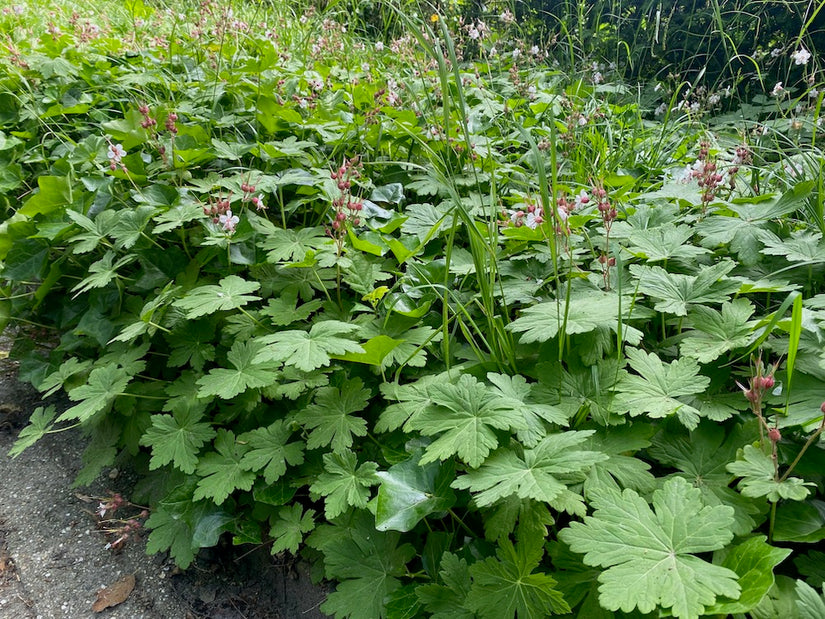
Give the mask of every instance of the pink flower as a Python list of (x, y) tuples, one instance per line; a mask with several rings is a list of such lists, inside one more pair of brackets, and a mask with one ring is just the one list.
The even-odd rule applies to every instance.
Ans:
[(112, 145), (110, 144), (108, 148), (107, 155), (111, 162), (118, 163), (121, 161), (122, 157), (126, 156), (126, 152), (122, 145), (118, 144)]
[(231, 210), (227, 210), (226, 213), (219, 216), (219, 222), (222, 228), (229, 233), (234, 233), (236, 226), (239, 222), (239, 216), (233, 215)]

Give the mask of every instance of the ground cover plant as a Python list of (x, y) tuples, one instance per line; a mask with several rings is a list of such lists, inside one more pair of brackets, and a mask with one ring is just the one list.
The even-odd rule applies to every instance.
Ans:
[(38, 408), (11, 453), (16, 455), (45, 434), (80, 426), (90, 437), (79, 486), (126, 459), (144, 476), (131, 502), (150, 507), (147, 518), (132, 519), (122, 541), (145, 527), (150, 552), (167, 552), (184, 569), (221, 537), (306, 557), (336, 588), (321, 609), (335, 617), (753, 616), (821, 617), (825, 528), (823, 424), (825, 405), (825, 245), (820, 64), (803, 34), (766, 54), (785, 68), (782, 82), (762, 82), (758, 69), (747, 76), (754, 96), (741, 100), (735, 83), (667, 78), (633, 86), (574, 45), (524, 41), (510, 5), (491, 5), (478, 17), (464, 18), (453, 11), (379, 5), (399, 32), (390, 39), (370, 38), (348, 21), (349, 7), (250, 3), (152, 4), (129, 0), (89, 14), (79, 5), (46, 10), (22, 1), (0, 13), (0, 162), (2, 317), (16, 328), (20, 375), (46, 394), (65, 391), (72, 406)]

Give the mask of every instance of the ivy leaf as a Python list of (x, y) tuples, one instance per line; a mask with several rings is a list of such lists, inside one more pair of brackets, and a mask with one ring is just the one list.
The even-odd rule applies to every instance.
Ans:
[(628, 349), (626, 352), (630, 365), (639, 375), (625, 374), (616, 386), (617, 393), (614, 402), (616, 409), (626, 412), (633, 416), (645, 414), (652, 418), (662, 418), (677, 413), (681, 422), (689, 428), (695, 428), (698, 423), (701, 412), (676, 398), (704, 392), (710, 383), (710, 379), (699, 375), (699, 365), (694, 359), (684, 358), (665, 365), (655, 353), (647, 353), (639, 349)]
[(296, 416), (296, 420), (310, 431), (307, 442), (308, 449), (330, 446), (335, 453), (346, 453), (353, 444), (353, 436), (364, 436), (368, 433), (366, 420), (351, 414), (365, 409), (369, 401), (370, 391), (364, 388), (360, 377), (345, 382), (340, 389), (332, 386), (319, 388), (316, 392), (314, 403), (308, 406)]
[(583, 450), (576, 448), (596, 431), (572, 431), (549, 435), (540, 441), (535, 449), (525, 449), (523, 456), (508, 448), (499, 449), (485, 461), (478, 470), (470, 471), (453, 482), (452, 487), (473, 491), (476, 505), (483, 508), (511, 495), (547, 503), (559, 510), (564, 508), (556, 503), (559, 498), (569, 499), (565, 475), (586, 472), (594, 463), (608, 459), (607, 455), (599, 452)]
[(259, 363), (253, 362), (262, 345), (249, 341), (236, 341), (227, 356), (228, 360), (236, 369), (215, 368), (196, 382), (200, 388), (197, 395), (201, 398), (207, 398), (211, 396), (217, 396), (228, 400), (244, 392), (248, 389), (264, 387), (276, 381), (278, 372), (274, 364)]
[(231, 275), (220, 280), (218, 285), (209, 285), (199, 286), (189, 291), (187, 295), (176, 301), (174, 305), (186, 311), (186, 317), (190, 319), (214, 313), (218, 311), (237, 309), (253, 301), (259, 300), (260, 297), (250, 294), (260, 288), (260, 283), (247, 281), (236, 275)]
[(393, 466), (386, 471), (380, 471), (375, 474), (381, 480), (375, 504), (376, 530), (383, 531), (391, 529), (404, 532), (411, 531), (419, 521), (430, 514), (451, 508), (455, 502), (455, 496), (449, 486), (455, 474), (454, 467), (448, 464), (432, 463), (423, 466), (419, 464), (420, 452)]
[(496, 558), (491, 557), (470, 566), (469, 570), (472, 577), (472, 584), (465, 606), (483, 619), (505, 619), (517, 617), (521, 619), (541, 619), (550, 614), (562, 614), (570, 612), (570, 608), (559, 591), (555, 589), (556, 581), (546, 573), (533, 573), (540, 563), (543, 553), (543, 544), (519, 543), (517, 548), (508, 540), (502, 540), (496, 552)]
[(319, 475), (317, 479), (310, 487), (311, 492), (325, 497), (325, 517), (330, 520), (343, 513), (350, 507), (365, 508), (369, 499), (370, 492), (369, 488), (377, 483), (379, 479), (376, 474), (378, 465), (373, 462), (366, 462), (358, 466), (356, 454), (348, 450), (343, 453), (324, 453), (323, 458), (325, 472)]
[(82, 423), (96, 414), (109, 408), (118, 396), (122, 394), (132, 377), (122, 368), (110, 365), (92, 369), (86, 384), (71, 390), (68, 395), (71, 400), (81, 402), (65, 411), (58, 417), (57, 421), (76, 419)]
[[(522, 310), (521, 316), (508, 325), (507, 329), (521, 334), (520, 343), (543, 342), (553, 338), (563, 329), (566, 334), (586, 333), (601, 328), (608, 329), (617, 334), (619, 327), (619, 308), (621, 303), (623, 320), (628, 317), (632, 303), (630, 298), (621, 298), (617, 295), (596, 290), (586, 290), (571, 296), (569, 305), (566, 309), (564, 298), (537, 304)], [(623, 337), (632, 344), (636, 345), (641, 341), (642, 333), (634, 327), (624, 324), (622, 329)]]
[(151, 415), (152, 424), (140, 439), (140, 444), (152, 448), (152, 456), (149, 466), (151, 471), (171, 463), (185, 473), (194, 474), (198, 461), (197, 455), (203, 445), (215, 437), (216, 432), (210, 423), (201, 421), (203, 413), (195, 409), (184, 408), (176, 411), (171, 415)]
[(17, 439), (8, 454), (12, 458), (19, 456), (22, 452), (48, 433), (54, 425), (54, 420), (57, 415), (57, 411), (53, 405), (46, 407), (37, 407), (31, 414), (28, 425), (20, 431)]
[(524, 428), (524, 417), (510, 408), (490, 389), (470, 375), (462, 374), (456, 384), (436, 383), (428, 388), (434, 406), (428, 407), (409, 420), (404, 427), (406, 431), (417, 430), (426, 436), (441, 435), (428, 446), (421, 460), (422, 465), (438, 460), (444, 460), (453, 455), (457, 455), (474, 468), (478, 467), (498, 444), (495, 429)]
[(270, 534), (274, 540), (271, 550), (273, 555), (283, 551), (288, 551), (294, 555), (296, 554), (305, 534), (311, 532), (315, 527), (314, 515), (315, 511), (311, 509), (304, 512), (302, 506), (297, 503), (291, 506), (286, 506), (279, 509), (277, 516), (273, 516), (270, 521)]
[(323, 553), (326, 578), (340, 580), (335, 592), (329, 595), (320, 610), (339, 619), (377, 619), (384, 616), (384, 609), (389, 596), (402, 585), (398, 578), (407, 575), (406, 565), (415, 555), (415, 549), (408, 544), (398, 545), (400, 534), (396, 532), (382, 533), (374, 529), (370, 514), (362, 511), (355, 514), (351, 520), (339, 526), (324, 526), (317, 528), (307, 543)]
[(430, 615), (431, 619), (472, 619), (477, 615), (466, 608), (465, 603), (471, 588), (472, 583), (467, 561), (449, 552), (444, 552), (441, 559), (439, 575), (444, 585), (436, 584), (429, 584), (421, 585), (416, 588), (416, 594)]
[(638, 280), (638, 291), (656, 300), (654, 307), (657, 311), (683, 316), (687, 315), (688, 306), (722, 302), (727, 300), (729, 295), (737, 291), (740, 285), (735, 281), (724, 278), (736, 266), (731, 260), (719, 262), (711, 266), (702, 266), (696, 276), (670, 273), (659, 267), (650, 267), (642, 265), (630, 265), (630, 271)]
[(721, 596), (736, 600), (740, 594), (737, 574), (729, 569), (711, 564), (691, 554), (708, 552), (722, 548), (732, 540), (733, 509), (726, 506), (706, 506), (702, 504), (700, 490), (691, 487), (683, 478), (673, 478), (666, 481), (661, 489), (653, 492), (653, 509), (633, 490), (605, 491), (592, 500), (593, 515), (585, 518), (583, 523), (575, 522), (559, 533), (559, 538), (575, 552), (584, 553), (584, 564), (609, 568), (599, 576), (600, 604), (607, 610), (629, 612), (637, 608), (644, 614), (659, 608), (666, 609), (676, 617), (698, 617)]
[(222, 504), (235, 489), (250, 490), (256, 478), (255, 473), (245, 470), (241, 465), (241, 460), (247, 449), (245, 445), (237, 444), (234, 433), (228, 430), (220, 429), (214, 442), (215, 451), (207, 453), (200, 459), (197, 468), (197, 474), (201, 477), (193, 496), (194, 500), (210, 498), (218, 505)]
[(687, 332), (680, 345), (681, 354), (693, 358), (704, 364), (711, 362), (726, 352), (750, 345), (756, 321), (748, 321), (755, 310), (748, 300), (740, 298), (722, 304), (721, 313), (711, 308), (700, 306), (690, 309), (689, 317), (694, 329)]
[(264, 479), (267, 484), (272, 484), (285, 474), (288, 465), (297, 466), (304, 462), (304, 445), (301, 441), (289, 442), (292, 432), (290, 425), (283, 420), (278, 420), (264, 428), (259, 428), (243, 434), (238, 437), (239, 442), (246, 443), (251, 447), (244, 455), (241, 461), (241, 466), (247, 470), (254, 471), (259, 471), (263, 469)]
[(258, 342), (266, 346), (256, 356), (255, 362), (274, 361), (281, 362), (307, 372), (329, 365), (331, 355), (342, 355), (350, 352), (361, 353), (366, 352), (360, 345), (342, 336), (351, 334), (359, 329), (358, 325), (332, 320), (327, 320), (313, 325), (308, 332), (301, 330), (289, 330), (258, 338)]
[(798, 501), (804, 500), (811, 491), (806, 486), (816, 486), (811, 482), (806, 482), (799, 478), (791, 477), (778, 482), (775, 478), (775, 471), (773, 462), (770, 456), (752, 445), (744, 445), (742, 457), (727, 465), (727, 470), (734, 475), (742, 478), (739, 484), (740, 492), (747, 497), (765, 497), (772, 502), (778, 502), (782, 499), (788, 499)]
[(729, 551), (720, 565), (739, 574), (739, 583), (742, 592), (737, 601), (719, 601), (713, 606), (706, 610), (707, 615), (724, 615), (746, 613), (755, 608), (775, 583), (774, 568), (791, 554), (791, 549), (777, 548), (766, 543), (766, 536), (754, 536)]

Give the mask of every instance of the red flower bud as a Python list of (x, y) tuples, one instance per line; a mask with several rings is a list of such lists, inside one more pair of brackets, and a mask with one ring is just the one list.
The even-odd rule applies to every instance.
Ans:
[(781, 434), (778, 428), (770, 428), (768, 431), (768, 438), (774, 443), (778, 442), (781, 438)]

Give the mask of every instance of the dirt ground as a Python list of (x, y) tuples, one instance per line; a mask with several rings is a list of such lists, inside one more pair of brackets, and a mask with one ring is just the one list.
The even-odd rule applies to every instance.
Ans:
[[(190, 569), (180, 574), (168, 557), (145, 555), (145, 539), (131, 540), (118, 552), (106, 549), (107, 540), (94, 513), (99, 498), (118, 490), (128, 499), (129, 475), (121, 474), (110, 478), (108, 473), (89, 488), (69, 489), (80, 466), (84, 442), (81, 435), (65, 433), (45, 437), (14, 460), (7, 455), (20, 429), (26, 425), (29, 413), (41, 403), (38, 393), (17, 381), (14, 363), (0, 357), (0, 619), (79, 619), (90, 617), (105, 619), (313, 619), (326, 617), (317, 609), (325, 598), (325, 590), (310, 583), (305, 565), (278, 563), (266, 549), (224, 547), (202, 551)], [(134, 574), (135, 586), (124, 602), (98, 612), (91, 610), (100, 589), (113, 585)]]

